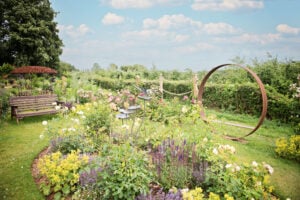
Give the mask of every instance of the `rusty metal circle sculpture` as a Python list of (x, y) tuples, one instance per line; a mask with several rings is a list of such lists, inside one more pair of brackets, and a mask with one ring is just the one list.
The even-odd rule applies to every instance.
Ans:
[(237, 64), (223, 64), (216, 67), (215, 67), (208, 72), (203, 79), (199, 87), (198, 98), (199, 105), (201, 106), (200, 115), (202, 120), (205, 120), (203, 121), (208, 122), (203, 108), (202, 97), (203, 99), (204, 88), (206, 83), (208, 79), (214, 72), (220, 68), (227, 66), (236, 66), (241, 68), (245, 70), (250, 74), (252, 75), (252, 76), (256, 81), (259, 86), (261, 94), (262, 100), (262, 107), (261, 114), (259, 120), (257, 124), (247, 135), (240, 137), (234, 138), (236, 137), (232, 137), (229, 139), (235, 140), (239, 140), (244, 138), (254, 133), (262, 124), (266, 116), (267, 112), (267, 97), (265, 89), (263, 84), (259, 77), (257, 76), (258, 75), (248, 68)]

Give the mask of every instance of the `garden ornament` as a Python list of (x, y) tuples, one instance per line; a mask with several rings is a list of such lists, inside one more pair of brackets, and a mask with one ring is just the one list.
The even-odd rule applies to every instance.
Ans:
[(252, 134), (261, 126), (266, 116), (267, 110), (267, 97), (265, 89), (263, 84), (259, 77), (253, 71), (246, 67), (236, 64), (223, 64), (216, 67), (215, 67), (208, 72), (203, 79), (199, 87), (198, 100), (199, 104), (201, 108), (200, 115), (202, 120), (208, 123), (208, 119), (207, 119), (203, 108), (202, 97), (203, 99), (204, 88), (206, 83), (208, 79), (214, 72), (220, 68), (228, 66), (236, 66), (241, 68), (247, 71), (256, 81), (259, 86), (261, 94), (262, 100), (262, 109), (261, 114), (259, 120), (257, 124), (247, 135), (240, 137), (226, 137), (232, 140), (239, 141), (240, 141), (244, 138), (251, 135)]

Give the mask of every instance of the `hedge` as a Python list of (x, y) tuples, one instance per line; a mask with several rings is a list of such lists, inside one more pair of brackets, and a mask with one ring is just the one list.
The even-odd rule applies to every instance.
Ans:
[[(239, 113), (244, 113), (259, 116), (261, 111), (261, 96), (259, 88), (257, 84), (248, 82), (243, 84), (215, 84), (209, 83), (205, 86), (205, 90), (203, 96), (203, 104), (207, 107), (227, 110)], [(296, 115), (300, 113), (300, 106), (296, 99), (292, 99), (279, 93), (272, 87), (268, 85), (265, 85), (268, 98), (268, 108), (267, 119), (275, 119), (287, 123), (292, 123), (296, 125), (300, 122), (299, 117)], [(126, 80), (120, 79), (98, 78), (93, 80), (100, 87), (107, 89), (118, 90), (125, 88), (131, 87), (135, 84), (135, 80), (131, 79)], [(192, 90), (192, 85), (191, 81), (164, 81), (164, 89), (173, 93), (179, 94), (187, 92)], [(157, 80), (145, 80), (141, 86), (145, 88), (149, 88), (154, 85), (158, 87), (159, 84)], [(164, 93), (164, 98), (173, 98), (174, 96)]]

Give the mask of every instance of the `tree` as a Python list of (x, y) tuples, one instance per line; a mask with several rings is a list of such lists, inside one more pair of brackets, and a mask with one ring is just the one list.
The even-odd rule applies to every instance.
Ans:
[(98, 71), (102, 69), (100, 65), (98, 63), (94, 63), (92, 69), (92, 71)]
[(29, 65), (42, 65), (57, 69), (59, 62), (59, 56), (62, 52), (62, 42), (58, 35), (57, 23), (53, 21), (56, 14), (52, 8), (49, 0), (2, 0), (0, 3), (0, 59), (0, 66), (4, 63), (9, 63), (16, 66)]
[(77, 71), (77, 69), (72, 65), (66, 62), (61, 61), (59, 64), (58, 71), (60, 75), (65, 75), (69, 72), (73, 71)]

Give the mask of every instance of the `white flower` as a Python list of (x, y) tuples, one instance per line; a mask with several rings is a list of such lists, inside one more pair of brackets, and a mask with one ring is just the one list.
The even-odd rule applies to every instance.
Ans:
[(236, 150), (235, 151), (235, 147), (231, 146), (227, 144), (228, 145), (220, 145), (219, 148), (221, 150), (228, 151), (233, 154), (234, 154)]
[(128, 130), (129, 130), (129, 125), (125, 124), (121, 126), (123, 127), (121, 128)]
[(47, 121), (43, 121), (42, 124), (42, 125), (47, 126)]
[(73, 105), (71, 108), (72, 111), (75, 111), (76, 109)]
[(263, 163), (264, 168), (268, 170), (269, 174), (273, 174), (274, 170), (269, 164)]
[(225, 164), (227, 165), (224, 167), (229, 168), (233, 165), (231, 164)]
[(86, 116), (82, 115), (81, 117), (82, 119), (86, 119)]
[(260, 181), (256, 183), (257, 186), (261, 186), (262, 184), (262, 182)]
[(187, 110), (186, 106), (183, 106), (181, 110), (183, 114), (184, 113), (187, 113), (188, 110)]
[(236, 171), (240, 171), (241, 168), (237, 165), (235, 168)]
[(77, 114), (82, 115), (84, 114), (83, 111), (78, 111)]
[(203, 140), (204, 143), (208, 142), (208, 139), (205, 137)]
[(252, 164), (253, 167), (257, 167), (258, 165), (259, 164), (255, 161), (253, 161)]
[(44, 135), (42, 134), (38, 137), (41, 139), (45, 138), (44, 137)]
[(215, 148), (214, 147), (213, 152), (215, 155), (218, 155), (218, 150)]
[(70, 128), (68, 128), (68, 130), (69, 132), (74, 131), (75, 133), (76, 129), (72, 127)]
[(60, 110), (61, 106), (57, 105), (59, 106), (55, 106), (56, 111), (57, 110)]
[(186, 193), (190, 190), (187, 188), (183, 189), (180, 190), (182, 194)]

